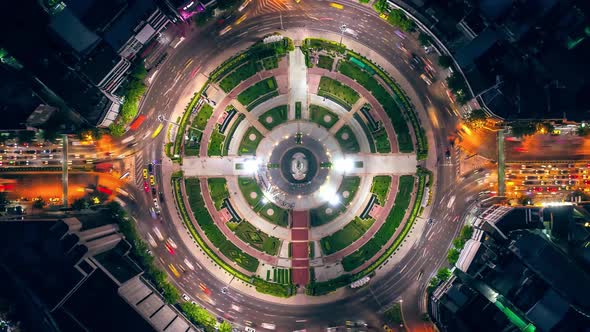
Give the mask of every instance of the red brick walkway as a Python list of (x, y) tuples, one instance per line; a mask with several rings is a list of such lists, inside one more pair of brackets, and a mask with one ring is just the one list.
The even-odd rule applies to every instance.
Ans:
[(291, 215), (292, 221), (291, 239), (292, 266), (293, 271), (292, 276), (293, 283), (297, 285), (306, 285), (309, 281), (309, 215), (308, 211), (293, 211)]

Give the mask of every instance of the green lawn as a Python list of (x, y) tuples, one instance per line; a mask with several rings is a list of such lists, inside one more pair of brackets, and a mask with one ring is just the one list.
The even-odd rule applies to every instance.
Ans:
[(342, 264), (345, 271), (351, 271), (362, 265), (366, 261), (373, 257), (389, 240), (394, 235), (395, 231), (402, 221), (410, 202), (414, 184), (414, 176), (408, 175), (404, 175), (399, 178), (399, 182), (398, 191), (395, 198), (394, 206), (387, 217), (385, 222), (371, 239), (364, 245), (356, 251), (342, 260)]
[[(261, 200), (264, 197), (255, 179), (248, 177), (238, 177), (238, 183), (241, 191), (245, 199), (255, 212), (260, 213), (260, 215), (271, 223), (281, 226), (288, 226), (288, 212), (281, 208), (270, 202), (263, 204)], [(270, 209), (274, 212), (269, 213)]]
[(323, 68), (331, 71), (334, 60), (332, 57), (324, 55), (319, 55), (318, 66), (318, 67)]
[(371, 192), (377, 196), (378, 201), (381, 206), (384, 206), (387, 196), (388, 192), (389, 192), (392, 180), (391, 176), (374, 176), (371, 188)]
[(238, 265), (251, 272), (255, 272), (259, 264), (258, 260), (242, 251), (224, 236), (212, 219), (208, 211), (202, 198), (198, 179), (186, 179), (185, 182), (187, 195), (191, 209), (198, 224), (212, 244), (219, 249), (221, 253), (238, 264)]
[(301, 119), (302, 115), (302, 107), (301, 102), (296, 102), (295, 105), (295, 118), (297, 119)]
[(249, 61), (232, 72), (226, 76), (220, 81), (219, 85), (222, 90), (227, 93), (234, 89), (238, 85), (243, 81), (260, 71), (255, 61)]
[(359, 94), (351, 88), (339, 82), (328, 77), (322, 76), (320, 80), (318, 94), (329, 98), (334, 100), (349, 110), (351, 109), (352, 105), (354, 105), (359, 98)]
[(241, 93), (237, 96), (237, 100), (244, 105), (248, 105), (260, 97), (277, 89), (277, 84), (275, 79), (272, 77), (267, 79), (266, 79), (252, 85), (246, 89)]
[(212, 131), (209, 143), (208, 150), (208, 156), (221, 156), (222, 154), (222, 146), (225, 140), (225, 136), (219, 132), (217, 128)]
[(322, 238), (320, 242), (323, 251), (325, 255), (330, 255), (347, 247), (357, 240), (370, 228), (374, 221), (372, 218), (364, 220), (357, 217), (350, 222), (342, 229), (326, 237)]
[(338, 68), (339, 72), (353, 79), (370, 91), (373, 96), (378, 100), (389, 117), (394, 127), (397, 136), (400, 152), (413, 152), (413, 145), (409, 131), (408, 125), (394, 99), (380, 83), (368, 73), (357, 66), (348, 61), (340, 61)]
[(360, 184), (360, 177), (356, 176), (345, 176), (337, 192), (338, 197), (340, 197), (340, 203), (336, 206), (331, 206), (328, 202), (319, 207), (310, 210), (310, 223), (313, 228), (327, 223), (333, 220), (342, 213), (354, 198)]
[(310, 121), (317, 123), (326, 128), (329, 129), (338, 121), (338, 116), (326, 108), (317, 105), (311, 104), (309, 108), (310, 112)]
[(278, 68), (278, 60), (276, 56), (271, 56), (273, 57), (268, 57), (263, 59), (262, 62), (262, 64), (265, 70), (269, 70), (273, 69)]
[(207, 123), (211, 116), (213, 112), (213, 107), (207, 103), (204, 103), (204, 104), (197, 114), (192, 123), (192, 127), (193, 126), (201, 130), (201, 131), (205, 129)]
[(270, 130), (278, 125), (287, 121), (288, 119), (288, 105), (281, 105), (271, 109), (264, 113), (259, 117), (259, 121), (266, 129)]
[(253, 225), (244, 220), (238, 224), (234, 231), (237, 236), (245, 242), (250, 244), (253, 247), (270, 255), (276, 255), (280, 247), (280, 240), (265, 233), (261, 231), (256, 229)]
[(249, 127), (246, 131), (239, 146), (238, 155), (254, 155), (259, 144), (263, 137), (263, 136), (257, 129), (253, 127)]
[(207, 180), (210, 194), (213, 201), (216, 209), (220, 210), (223, 203), (224, 199), (229, 197), (229, 193), (227, 189), (227, 182), (225, 178), (208, 178)]
[(341, 147), (344, 153), (356, 153), (360, 151), (360, 147), (355, 135), (350, 127), (344, 124), (337, 132), (335, 136)]
[(391, 151), (391, 146), (389, 138), (388, 138), (386, 130), (382, 128), (377, 131), (373, 133), (376, 148), (378, 153), (390, 153)]

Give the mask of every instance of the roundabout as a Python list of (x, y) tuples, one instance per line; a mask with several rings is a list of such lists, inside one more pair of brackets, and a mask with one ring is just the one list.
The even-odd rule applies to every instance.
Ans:
[[(178, 253), (202, 266), (172, 281), (198, 303), (236, 326), (272, 324), (281, 330), (330, 326), (332, 322), (358, 318), (380, 327), (379, 311), (413, 287), (416, 274), (427, 265), (439, 265), (429, 258), (417, 259), (436, 242), (426, 243), (420, 240), (425, 217), (439, 205), (430, 206), (428, 196), (434, 195), (433, 184), (446, 188), (431, 171), (437, 172), (436, 162), (438, 134), (433, 135), (427, 117), (420, 113), (423, 107), (415, 92), (401, 87), (394, 79), (382, 56), (345, 38), (343, 44), (352, 48), (338, 51), (338, 34), (300, 28), (300, 20), (285, 17), (286, 31), (281, 32), (281, 48), (263, 43), (266, 33), (219, 54), (203, 56), (198, 75), (184, 79), (185, 87), (173, 96), (179, 101), (168, 119), (178, 119), (179, 127), (171, 125), (166, 139), (168, 155), (162, 162), (162, 184), (167, 208), (165, 230), (179, 245)], [(238, 33), (231, 32), (225, 38), (229, 44), (236, 41)], [(203, 291), (200, 284), (213, 291), (210, 295)], [(189, 41), (179, 53), (192, 47)], [(318, 56), (323, 66), (313, 63)], [(256, 45), (265, 45), (263, 54)], [(227, 286), (230, 293), (219, 294)], [(163, 79), (154, 80), (154, 87)]]

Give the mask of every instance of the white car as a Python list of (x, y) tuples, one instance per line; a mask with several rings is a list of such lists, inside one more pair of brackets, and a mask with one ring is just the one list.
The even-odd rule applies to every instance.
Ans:
[(167, 242), (172, 248), (177, 249), (177, 246), (175, 242), (170, 238), (169, 239), (168, 237)]
[(244, 331), (249, 332), (255, 332), (257, 331), (253, 328), (247, 326), (243, 328), (246, 330)]
[(185, 265), (191, 270), (195, 270), (194, 269), (193, 263), (192, 265), (189, 260), (185, 258), (184, 261)]
[(187, 294), (182, 293), (184, 294), (182, 294), (182, 299), (187, 302), (191, 301), (190, 300), (190, 299)]
[(164, 238), (162, 234), (158, 228), (156, 227), (154, 227), (153, 230), (154, 233), (161, 242), (162, 240), (163, 242)]

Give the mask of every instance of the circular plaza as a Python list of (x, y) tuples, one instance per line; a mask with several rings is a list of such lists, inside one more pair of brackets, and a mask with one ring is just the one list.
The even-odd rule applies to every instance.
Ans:
[(211, 262), (259, 292), (280, 297), (325, 295), (345, 286), (359, 287), (368, 282), (398, 249), (424, 206), (429, 172), (418, 165), (426, 157), (428, 146), (416, 114), (406, 95), (386, 72), (370, 60), (335, 42), (312, 38), (296, 41), (276, 34), (265, 38), (210, 71), (205, 85), (194, 97), (182, 119), (186, 127), (180, 143), (174, 142), (174, 158), (182, 172), (172, 178), (177, 203), (185, 225)]

